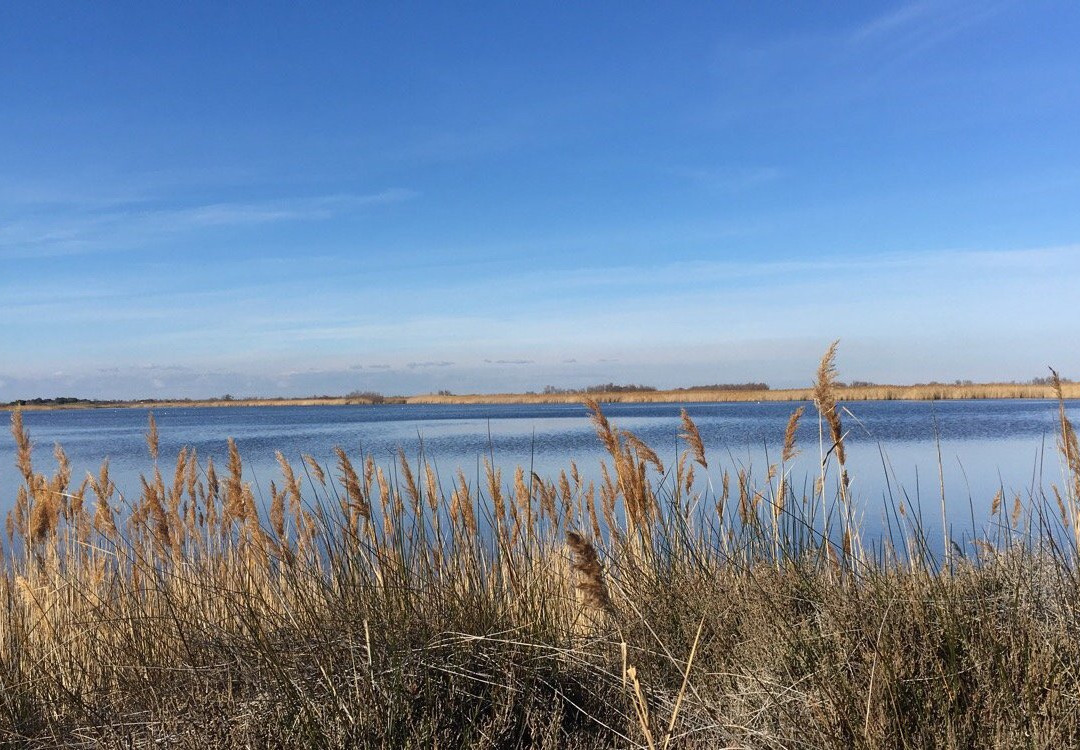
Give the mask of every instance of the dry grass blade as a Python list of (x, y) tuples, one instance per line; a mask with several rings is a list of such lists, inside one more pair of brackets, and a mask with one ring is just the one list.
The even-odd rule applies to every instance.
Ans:
[(668, 748), (681, 706), (685, 694), (689, 685), (689, 678), (692, 667), (697, 651), (705, 621), (703, 616), (699, 623), (687, 662), (682, 681), (665, 734), (663, 746), (664, 750)]
[(626, 669), (626, 676), (630, 683), (633, 691), (634, 706), (639, 725), (649, 750), (655, 750), (656, 745), (652, 734), (648, 703), (643, 689), (637, 674), (637, 668), (629, 665)]

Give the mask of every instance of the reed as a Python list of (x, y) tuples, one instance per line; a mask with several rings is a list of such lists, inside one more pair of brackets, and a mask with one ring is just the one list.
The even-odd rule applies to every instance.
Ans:
[(835, 381), (835, 348), (829, 348), (810, 390), (822, 420), (821, 452), (838, 459), (804, 495), (789, 474), (802, 407), (795, 410), (769, 467), (719, 467), (685, 411), (680, 424), (686, 450), (667, 468), (650, 446), (608, 420), (598, 399), (587, 406), (606, 456), (594, 487), (574, 465), (548, 479), (518, 467), (506, 482), (490, 457), (473, 483), (461, 469), (444, 482), (423, 454), (411, 463), (403, 450), (385, 465), (337, 449), (332, 478), (315, 457), (305, 456), (297, 471), (282, 454), (264, 506), (258, 502), (237, 445), (230, 441), (225, 475), (184, 448), (169, 471), (158, 465), (156, 426), (148, 425), (150, 463), (137, 498), (122, 497), (109, 474), (109, 462), (77, 486), (62, 448), (55, 448), (58, 470), (49, 477), (35, 470), (33, 445), (17, 410), (11, 420), (20, 486), (9, 515), (0, 591), (0, 744), (15, 747), (687, 747), (1064, 747), (1080, 745), (1080, 673), (1066, 665), (1080, 663), (1080, 578), (1076, 574), (1080, 511), (1080, 448), (1066, 410), (1067, 384), (1057, 383), (1062, 482), (1024, 495), (987, 497), (991, 521), (945, 562), (915, 513), (901, 503), (886, 508), (894, 525), (881, 539), (866, 539), (851, 507), (868, 500), (853, 496), (842, 471), (843, 428), (836, 405), (846, 392)]

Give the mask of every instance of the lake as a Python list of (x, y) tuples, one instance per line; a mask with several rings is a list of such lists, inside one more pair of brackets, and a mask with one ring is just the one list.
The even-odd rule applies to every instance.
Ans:
[[(585, 477), (597, 479), (603, 452), (583, 406), (574, 404), (533, 405), (413, 405), (181, 408), (156, 410), (163, 474), (167, 475), (181, 446), (195, 447), (202, 463), (211, 455), (220, 470), (225, 466), (227, 437), (234, 437), (241, 451), (247, 479), (263, 489), (279, 475), (274, 455), (279, 450), (296, 463), (305, 453), (333, 467), (333, 446), (341, 446), (354, 455), (372, 453), (383, 464), (392, 461), (401, 447), (414, 462), (422, 449), (446, 482), (459, 466), (471, 479), (477, 476), (483, 457), (491, 454), (509, 482), (518, 464), (552, 479), (574, 459)], [(911, 506), (921, 496), (925, 515), (940, 525), (939, 448), (949, 521), (966, 530), (986, 523), (993, 494), (1003, 487), (1008, 502), (1015, 492), (1025, 496), (1062, 479), (1057, 447), (1057, 403), (1045, 400), (918, 401), (852, 402), (842, 404), (853, 490), (869, 527), (875, 528), (882, 517), (884, 496), (906, 492)], [(603, 411), (616, 426), (632, 430), (654, 448), (668, 466), (684, 446), (678, 440), (680, 408), (685, 407), (697, 424), (705, 443), (712, 481), (718, 488), (721, 471), (750, 467), (759, 479), (779, 456), (787, 419), (799, 403), (606, 404)], [(25, 411), (23, 419), (35, 444), (34, 459), (37, 471), (55, 471), (51, 445), (60, 442), (70, 457), (75, 484), (107, 456), (119, 491), (130, 497), (138, 496), (139, 474), (153, 472), (145, 441), (147, 409)], [(808, 407), (797, 438), (802, 452), (790, 467), (794, 487), (811, 486), (819, 470), (818, 423), (812, 404)], [(14, 466), (14, 442), (6, 430), (0, 445), (0, 513), (11, 508), (20, 479)], [(1080, 402), (1070, 402), (1067, 410), (1074, 423), (1080, 421)]]

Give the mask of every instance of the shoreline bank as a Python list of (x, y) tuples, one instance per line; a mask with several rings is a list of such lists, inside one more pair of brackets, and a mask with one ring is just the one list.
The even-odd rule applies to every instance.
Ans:
[[(21, 404), (23, 411), (119, 408), (169, 409), (173, 408), (206, 407), (393, 405), (446, 405), (555, 404), (580, 403), (587, 395), (602, 403), (708, 403), (785, 402), (812, 401), (812, 388), (796, 389), (742, 390), (668, 390), (620, 392), (539, 394), (535, 393), (459, 394), (452, 395), (424, 394), (378, 400), (354, 397), (237, 399), (104, 401), (81, 401), (69, 403)], [(1048, 399), (1056, 398), (1050, 385), (1006, 384), (959, 385), (933, 384), (901, 386), (854, 386), (837, 388), (836, 395), (838, 401), (875, 401), (898, 400), (916, 401), (951, 400)], [(1080, 383), (1063, 383), (1062, 388), (1066, 399), (1080, 399)], [(0, 406), (0, 411), (10, 411), (19, 404), (10, 403)]]

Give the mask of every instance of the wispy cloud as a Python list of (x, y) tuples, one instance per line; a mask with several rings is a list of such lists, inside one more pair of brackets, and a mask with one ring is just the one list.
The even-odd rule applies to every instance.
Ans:
[(920, 75), (910, 81), (896, 75), (898, 71), (995, 16), (1010, 6), (1009, 0), (916, 0), (857, 22), (844, 21), (829, 28), (815, 25), (761, 38), (723, 37), (710, 67), (718, 84), (713, 116), (722, 122), (764, 118), (826, 116), (831, 120), (837, 119), (836, 113), (851, 110), (853, 103), (864, 100), (880, 101), (887, 91), (896, 98), (894, 85), (917, 86), (927, 78), (941, 76), (940, 67), (929, 64), (920, 69)]
[(933, 15), (938, 5), (932, 2), (925, 1), (910, 3), (899, 8), (879, 15), (856, 27), (850, 34), (850, 40), (859, 43), (871, 41), (900, 32), (906, 32), (913, 26)]
[(370, 206), (394, 203), (413, 198), (418, 194), (413, 191), (395, 188), (367, 195), (341, 194), (245, 203), (219, 203), (170, 211), (148, 212), (144, 215), (156, 225), (175, 231), (214, 226), (257, 224), (276, 222), (322, 220)]
[(997, 14), (1007, 6), (1008, 2), (960, 2), (944, 0), (920, 0), (874, 17), (853, 29), (848, 36), (848, 41), (853, 47), (873, 48), (876, 54), (894, 63), (914, 57)]
[(96, 210), (60, 209), (37, 213), (26, 219), (5, 221), (0, 214), (0, 257), (9, 258), (75, 254), (103, 248), (124, 249), (173, 235), (218, 228), (252, 226), (274, 223), (320, 221), (358, 212), (372, 207), (397, 203), (415, 198), (418, 194), (410, 189), (390, 188), (371, 194), (334, 194), (283, 198), (260, 201), (219, 202), (185, 206), (152, 207), (142, 204), (108, 205)]
[(673, 176), (689, 180), (711, 190), (730, 193), (737, 193), (763, 186), (776, 181), (783, 175), (783, 170), (774, 166), (757, 166), (755, 167), (674, 167), (668, 170)]

